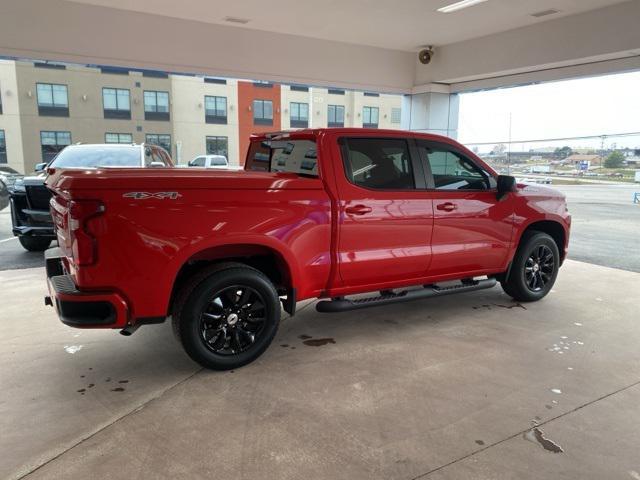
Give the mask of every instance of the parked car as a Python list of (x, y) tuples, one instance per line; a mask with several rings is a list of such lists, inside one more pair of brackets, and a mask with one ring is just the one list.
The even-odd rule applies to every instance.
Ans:
[(244, 172), (213, 170), (195, 173), (188, 169), (81, 171), (51, 169), (45, 184), (55, 193), (51, 203), (59, 245), (45, 253), (49, 295), (44, 301), (55, 306), (62, 323), (81, 328), (117, 328), (129, 336), (141, 325), (159, 323), (170, 317), (177, 336), (190, 357), (209, 369), (233, 369), (260, 357), (276, 335), (282, 307), (293, 316), (298, 300), (322, 298), (315, 306), (319, 312), (337, 312), (493, 287), (499, 281), (505, 292), (519, 302), (540, 300), (550, 291), (567, 252), (570, 222), (564, 195), (545, 186), (516, 184), (514, 177), (499, 175), (471, 151), (447, 137), (411, 132), (372, 129), (312, 129), (251, 136)]
[(2, 210), (8, 206), (9, 202), (9, 191), (5, 183), (1, 180), (0, 181), (0, 210)]
[(226, 157), (222, 155), (202, 155), (197, 157), (196, 157), (188, 163), (188, 167), (198, 167), (220, 169), (226, 169), (230, 166)]
[(41, 163), (36, 165), (36, 175), (18, 179), (11, 191), (11, 211), (13, 227), (13, 234), (17, 236), (23, 248), (29, 251), (44, 251), (56, 237), (49, 209), (50, 193), (44, 184), (47, 168), (74, 169), (126, 167), (172, 167), (173, 163), (168, 153), (162, 148), (156, 145), (116, 144), (79, 144), (66, 147), (49, 164)]
[(8, 189), (11, 189), (16, 181), (24, 176), (12, 168), (6, 165), (0, 165), (0, 180), (5, 184)]

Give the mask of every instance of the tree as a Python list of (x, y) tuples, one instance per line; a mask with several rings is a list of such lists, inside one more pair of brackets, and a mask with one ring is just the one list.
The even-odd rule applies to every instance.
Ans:
[(559, 159), (564, 159), (568, 157), (573, 153), (572, 149), (568, 146), (565, 146), (561, 148), (556, 148), (554, 151), (554, 156)]
[(507, 147), (503, 144), (499, 144), (495, 146), (492, 152), (492, 154), (501, 155), (505, 153), (507, 149)]
[(618, 168), (622, 166), (625, 159), (624, 155), (619, 151), (614, 151), (605, 159), (604, 166), (607, 168)]

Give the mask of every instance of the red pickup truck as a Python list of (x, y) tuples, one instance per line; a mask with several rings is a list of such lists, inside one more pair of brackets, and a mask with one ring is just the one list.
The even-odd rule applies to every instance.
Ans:
[(45, 252), (50, 303), (65, 324), (82, 328), (114, 328), (129, 336), (138, 326), (172, 319), (176, 334), (189, 356), (211, 369), (232, 369), (253, 361), (266, 350), (276, 333), (282, 308), (293, 316), (298, 301), (318, 297), (317, 311), (335, 312), (492, 287), (499, 281), (507, 294), (519, 301), (538, 301), (550, 291), (568, 249), (570, 218), (563, 195), (546, 187), (516, 184), (514, 177), (501, 176), (465, 147), (446, 137), (410, 132), (360, 129), (311, 129), (252, 136), (244, 171), (189, 169), (139, 169), (49, 170), (46, 184), (53, 194), (51, 206), (59, 246)]

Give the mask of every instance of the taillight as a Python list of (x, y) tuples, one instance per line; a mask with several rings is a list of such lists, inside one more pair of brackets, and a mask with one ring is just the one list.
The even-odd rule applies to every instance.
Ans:
[(68, 227), (73, 258), (73, 262), (78, 266), (88, 266), (94, 264), (97, 260), (97, 241), (91, 231), (89, 222), (104, 212), (104, 206), (100, 201), (94, 200), (74, 200), (69, 203), (68, 218)]

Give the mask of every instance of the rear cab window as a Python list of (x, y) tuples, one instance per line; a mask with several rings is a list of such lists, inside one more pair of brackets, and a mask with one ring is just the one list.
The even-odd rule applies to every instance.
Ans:
[(245, 170), (294, 173), (302, 176), (313, 177), (318, 177), (318, 166), (316, 141), (308, 139), (280, 138), (266, 139), (252, 141), (249, 148)]

